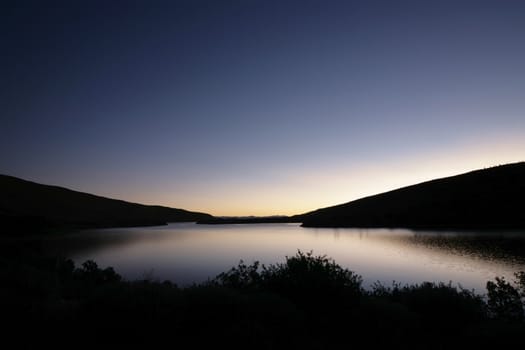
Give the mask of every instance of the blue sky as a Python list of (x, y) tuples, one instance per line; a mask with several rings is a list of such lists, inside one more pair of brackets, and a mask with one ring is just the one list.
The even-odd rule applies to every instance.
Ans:
[(470, 170), (525, 159), (525, 3), (517, 1), (194, 1), (15, 1), (2, 3), (1, 105), (0, 172), (36, 181), (143, 203), (160, 204), (209, 212), (216, 215), (263, 215), (299, 213), (413, 183)]

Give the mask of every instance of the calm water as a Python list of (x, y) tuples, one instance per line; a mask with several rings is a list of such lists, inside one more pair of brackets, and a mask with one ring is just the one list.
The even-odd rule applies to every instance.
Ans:
[(525, 232), (443, 232), (377, 229), (322, 229), (302, 228), (297, 224), (273, 224), (208, 226), (184, 223), (157, 227), (125, 228), (83, 231), (49, 240), (49, 249), (69, 257), (79, 264), (91, 258), (102, 267), (112, 266), (127, 279), (150, 277), (162, 280), (169, 279), (182, 286), (206, 280), (235, 265), (242, 259), (248, 263), (258, 260), (263, 263), (275, 263), (284, 261), (284, 257), (294, 255), (298, 249), (305, 251), (313, 250), (316, 255), (327, 255), (335, 259), (337, 263), (363, 276), (365, 287), (377, 281), (390, 284), (393, 280), (404, 283), (419, 283), (423, 281), (451, 281), (466, 288), (484, 292), (485, 282), (497, 276), (504, 276), (511, 279), (514, 272), (525, 269)]

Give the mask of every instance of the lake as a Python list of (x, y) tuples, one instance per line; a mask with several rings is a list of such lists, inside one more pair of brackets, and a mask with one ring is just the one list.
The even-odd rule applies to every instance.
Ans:
[(484, 293), (486, 281), (500, 275), (512, 280), (514, 271), (525, 270), (525, 231), (494, 231), (490, 232), (462, 231), (416, 231), (405, 229), (359, 229), (303, 228), (296, 224), (201, 225), (190, 223), (178, 223), (164, 226), (87, 230), (60, 236), (47, 240), (47, 250), (72, 258), (78, 265), (89, 259), (95, 260), (100, 267), (111, 266), (127, 279), (152, 278), (162, 280), (168, 279), (182, 286), (207, 280), (237, 264), (242, 258), (247, 264), (257, 260), (265, 264), (284, 262), (286, 256), (293, 256), (298, 249), (332, 257), (339, 264), (363, 276), (365, 288), (378, 280), (389, 285), (394, 281), (403, 283), (419, 283), (424, 281), (447, 282)]

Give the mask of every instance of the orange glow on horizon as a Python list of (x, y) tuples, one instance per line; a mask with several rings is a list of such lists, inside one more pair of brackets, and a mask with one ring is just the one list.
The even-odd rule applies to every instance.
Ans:
[(134, 193), (111, 194), (112, 197), (147, 204), (162, 205), (194, 211), (205, 212), (217, 216), (252, 216), (289, 215), (301, 214), (320, 208), (344, 203), (364, 197), (403, 187), (439, 178), (456, 175), (475, 170), (525, 160), (525, 138), (509, 138), (505, 141), (486, 140), (482, 145), (471, 143), (461, 148), (442, 150), (382, 161), (363, 161), (358, 164), (337, 165), (327, 171), (328, 166), (283, 170), (278, 180), (264, 183), (257, 183), (248, 179), (240, 184), (236, 183), (220, 184), (213, 183), (196, 185), (196, 189), (188, 188), (183, 191), (160, 188), (157, 192), (141, 189)]

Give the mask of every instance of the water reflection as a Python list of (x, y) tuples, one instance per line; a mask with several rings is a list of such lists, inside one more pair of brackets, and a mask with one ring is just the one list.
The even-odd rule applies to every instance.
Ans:
[(443, 249), (455, 254), (466, 255), (480, 259), (501, 260), (513, 263), (523, 263), (525, 260), (525, 245), (524, 232), (508, 232), (504, 233), (494, 232), (477, 233), (473, 232), (453, 233), (443, 233), (439, 235), (435, 233), (422, 232), (424, 233), (416, 233), (407, 239), (407, 242), (417, 245), (423, 245), (429, 248)]
[(250, 262), (257, 260), (267, 264), (283, 261), (285, 256), (292, 256), (299, 249), (333, 257), (338, 263), (362, 275), (366, 286), (378, 281), (389, 283), (394, 280), (403, 283), (416, 283), (424, 281), (451, 281), (464, 287), (482, 292), (486, 281), (498, 275), (510, 278), (515, 271), (525, 270), (525, 232), (445, 232), (375, 229), (324, 229), (302, 228), (297, 224), (269, 224), (209, 226), (189, 224), (173, 224), (168, 226), (139, 228), (130, 228), (84, 231), (55, 238), (47, 242), (47, 250), (69, 257), (80, 263), (88, 259), (96, 260), (101, 266), (112, 266), (128, 279), (142, 278), (146, 273), (161, 279), (170, 279), (182, 285), (203, 281), (237, 264), (240, 259)]

